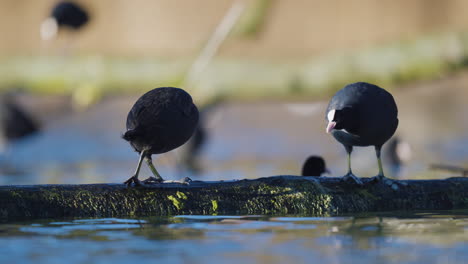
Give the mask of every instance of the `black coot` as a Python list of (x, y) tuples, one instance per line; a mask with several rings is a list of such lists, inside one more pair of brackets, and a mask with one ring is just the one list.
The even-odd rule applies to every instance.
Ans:
[(319, 156), (309, 156), (306, 160), (303, 166), (302, 171), (302, 176), (320, 176), (324, 173), (328, 173), (328, 171), (326, 167), (325, 162), (323, 158)]
[(395, 135), (386, 143), (382, 150), (384, 157), (383, 163), (390, 165), (390, 175), (395, 178), (399, 178), (406, 163), (411, 159), (412, 151), (411, 146), (408, 141), (403, 140), (401, 136), (397, 136)]
[(199, 108), (199, 122), (197, 127), (193, 135), (189, 141), (185, 145), (182, 154), (182, 159), (181, 159), (183, 167), (193, 174), (197, 174), (199, 175), (202, 171), (202, 167), (200, 161), (200, 156), (204, 146), (206, 145), (206, 142), (210, 140), (211, 134), (210, 128), (208, 122), (209, 117), (225, 100), (224, 95), (218, 95), (205, 104)]
[(336, 140), (343, 144), (348, 154), (348, 172), (344, 178), (346, 180), (352, 178), (357, 184), (363, 184), (360, 180), (352, 174), (351, 165), (351, 153), (354, 146), (374, 146), (378, 162), (379, 172), (374, 180), (382, 180), (386, 179), (383, 172), (380, 156), (382, 146), (395, 132), (398, 126), (397, 107), (392, 95), (385, 90), (375, 85), (363, 82), (358, 82), (346, 86), (335, 94), (328, 105), (326, 112), (326, 116), (328, 123), (326, 131), (334, 136)]
[(148, 180), (160, 182), (163, 180), (152, 163), (151, 155), (164, 153), (172, 150), (182, 145), (189, 140), (197, 127), (199, 116), (198, 110), (189, 94), (180, 88), (166, 87), (160, 87), (152, 90), (146, 93), (138, 99), (128, 114), (126, 124), (127, 130), (123, 136), (140, 155), (138, 165), (134, 175), (124, 183), (131, 185), (132, 181), (136, 185), (141, 185), (138, 176), (142, 161), (144, 158), (155, 176)]
[(16, 103), (12, 97), (12, 95), (7, 94), (3, 95), (0, 101), (0, 119), (2, 132), (2, 136), (4, 137), (7, 142), (18, 140), (35, 133), (39, 131), (39, 127), (38, 123), (34, 120), (32, 116), (24, 110), (21, 106)]
[(41, 34), (44, 39), (49, 39), (55, 37), (59, 28), (66, 28), (74, 30), (78, 30), (85, 26), (88, 22), (90, 18), (88, 11), (83, 7), (76, 3), (72, 1), (61, 1), (54, 5), (49, 16), (49, 18), (44, 21), (41, 26)]
[(82, 27), (88, 22), (89, 18), (87, 11), (76, 3), (69, 1), (62, 1), (55, 5), (52, 10), (51, 15), (57, 22), (58, 26), (68, 27), (76, 30)]
[(185, 168), (193, 174), (199, 174), (201, 171), (201, 167), (199, 163), (199, 155), (206, 141), (207, 135), (207, 130), (205, 127), (203, 120), (203, 115), (200, 111), (200, 118), (199, 123), (193, 135), (186, 145), (186, 148), (182, 154), (182, 162)]

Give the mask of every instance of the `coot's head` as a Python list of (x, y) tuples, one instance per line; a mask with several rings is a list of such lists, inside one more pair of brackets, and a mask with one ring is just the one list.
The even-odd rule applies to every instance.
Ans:
[(342, 109), (331, 109), (327, 114), (328, 126), (327, 124), (326, 132), (329, 133), (334, 129), (337, 130), (345, 130), (352, 133), (357, 131), (359, 122), (358, 117), (360, 116), (356, 114), (356, 110), (350, 107), (346, 107)]
[(90, 19), (90, 15), (88, 11), (82, 6), (72, 1), (60, 1), (54, 5), (48, 18), (43, 21), (40, 27), (40, 32), (42, 40), (48, 40), (52, 39), (56, 37), (60, 28), (67, 28), (76, 31), (80, 29), (86, 25)]

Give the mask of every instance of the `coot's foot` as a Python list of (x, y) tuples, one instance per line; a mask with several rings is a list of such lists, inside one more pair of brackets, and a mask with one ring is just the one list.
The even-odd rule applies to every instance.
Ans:
[(161, 178), (157, 178), (152, 176), (142, 181), (145, 184), (155, 184), (162, 183), (164, 180)]
[(341, 182), (342, 181), (352, 184), (360, 186), (364, 185), (363, 184), (363, 182), (357, 177), (353, 174), (351, 173), (349, 173), (347, 174), (341, 178)]
[(126, 184), (129, 188), (133, 182), (135, 186), (141, 186), (142, 184), (141, 182), (136, 175), (131, 177), (128, 180), (123, 183)]
[(387, 185), (393, 189), (394, 190), (398, 190), (400, 186), (405, 186), (408, 184), (399, 181), (388, 178), (383, 175), (379, 174), (379, 175), (372, 177), (371, 180), (372, 183), (383, 183)]

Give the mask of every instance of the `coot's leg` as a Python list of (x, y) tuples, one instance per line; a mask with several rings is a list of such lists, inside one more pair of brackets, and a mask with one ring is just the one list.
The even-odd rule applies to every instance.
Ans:
[(136, 187), (141, 185), (140, 179), (139, 181), (138, 177), (141, 167), (141, 165), (145, 155), (145, 150), (144, 150), (142, 151), (141, 151), (137, 167), (134, 175), (128, 179), (128, 180), (123, 183), (130, 187), (132, 183), (134, 183)]
[(164, 181), (154, 166), (152, 162), (152, 160), (151, 155), (147, 155), (145, 158), (145, 160), (147, 164), (152, 172), (154, 176), (155, 177), (150, 177), (142, 182), (147, 183), (159, 183)]
[(352, 146), (344, 145), (348, 155), (348, 170), (347, 174), (343, 176), (341, 180), (346, 182), (350, 182), (359, 185), (363, 185), (363, 182), (357, 177), (352, 173), (351, 164), (351, 155), (353, 148)]
[(381, 159), (381, 147), (383, 146), (377, 146), (376, 144), (375, 148), (377, 160), (378, 162), (379, 172), (377, 176), (372, 177), (372, 181), (375, 182), (382, 182), (390, 186), (392, 189), (397, 190), (398, 190), (399, 186), (397, 185), (407, 185), (404, 183), (400, 182), (396, 180), (390, 179), (384, 176), (382, 164)]
[(345, 149), (346, 149), (348, 155), (347, 159), (348, 163), (348, 171), (347, 175), (353, 175), (351, 167), (351, 155), (353, 148), (354, 147), (345, 145)]

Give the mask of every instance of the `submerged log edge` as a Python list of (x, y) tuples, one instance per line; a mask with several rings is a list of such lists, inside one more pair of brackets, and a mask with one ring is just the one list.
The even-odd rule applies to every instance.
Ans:
[(223, 215), (253, 214), (258, 215), (291, 214), (323, 216), (350, 213), (401, 210), (435, 210), (468, 209), (468, 178), (458, 177), (439, 180), (402, 180), (399, 189), (395, 190), (382, 183), (372, 183), (369, 178), (362, 178), (364, 186), (355, 186), (342, 182), (339, 178), (288, 176), (274, 176), (257, 179), (209, 182), (195, 181), (188, 184), (174, 183), (167, 183), (138, 187), (127, 187), (123, 184), (44, 185), (18, 186), (0, 186), (0, 219), (29, 218), (90, 217), (123, 217), (180, 215), (184, 214)]

